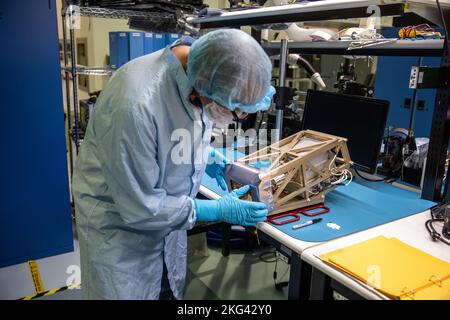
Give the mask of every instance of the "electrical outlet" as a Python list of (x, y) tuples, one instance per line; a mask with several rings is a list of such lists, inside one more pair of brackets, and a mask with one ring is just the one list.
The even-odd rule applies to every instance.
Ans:
[(277, 259), (282, 261), (286, 263), (287, 265), (289, 262), (288, 256), (287, 258), (285, 255), (278, 251), (276, 251), (276, 257)]
[(409, 86), (410, 89), (414, 89), (417, 88), (417, 85), (419, 73), (419, 67), (414, 66), (411, 70)]

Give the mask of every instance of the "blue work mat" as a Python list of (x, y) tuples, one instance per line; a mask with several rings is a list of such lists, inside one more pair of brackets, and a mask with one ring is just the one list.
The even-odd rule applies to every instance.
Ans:
[[(330, 208), (330, 212), (322, 215), (316, 216), (324, 219), (320, 222), (297, 230), (292, 230), (292, 226), (299, 223), (305, 222), (314, 218), (300, 215), (300, 221), (280, 226), (275, 227), (292, 237), (299, 240), (310, 242), (320, 242), (327, 241), (353, 233), (377, 226), (421, 212), (435, 205), (435, 203), (427, 200), (420, 199), (420, 194), (407, 190), (382, 182), (368, 182), (360, 180), (356, 180), (346, 187), (342, 186), (335, 189), (326, 196), (325, 205)], [(341, 229), (332, 228), (337, 226)]]
[[(320, 242), (327, 241), (400, 219), (429, 209), (437, 203), (421, 199), (420, 194), (382, 182), (368, 182), (357, 178), (349, 185), (339, 187), (326, 195), (325, 205), (331, 209), (329, 213), (318, 216), (324, 219), (319, 223), (295, 230), (291, 230), (293, 225), (307, 221), (314, 218), (300, 215), (300, 221), (280, 226), (273, 226), (296, 239), (309, 242)], [(202, 185), (220, 195), (227, 194), (217, 184), (215, 179), (211, 179), (206, 174), (202, 181)], [(230, 158), (236, 158), (236, 154), (232, 157), (228, 154), (226, 155)], [(238, 153), (237, 159), (243, 154)]]

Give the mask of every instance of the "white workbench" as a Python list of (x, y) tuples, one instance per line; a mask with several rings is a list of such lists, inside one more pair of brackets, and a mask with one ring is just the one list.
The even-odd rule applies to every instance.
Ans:
[[(408, 244), (445, 261), (450, 262), (450, 248), (445, 244), (432, 241), (425, 227), (425, 222), (431, 217), (430, 210), (426, 211), (375, 227), (325, 242), (308, 242), (295, 239), (268, 223), (262, 222), (257, 225), (261, 239), (270, 244), (274, 245), (277, 250), (291, 258), (290, 289), (289, 297), (295, 299), (306, 299), (305, 295), (309, 295), (309, 280), (314, 284), (314, 277), (310, 279), (305, 279), (311, 268), (319, 271), (365, 299), (389, 299), (369, 286), (343, 273), (324, 263), (319, 257), (322, 254), (342, 248), (362, 241), (382, 235), (389, 237), (395, 237)], [(209, 199), (217, 199), (221, 197), (216, 193), (202, 186), (199, 191)], [(438, 223), (434, 223), (439, 230), (443, 227)]]
[[(319, 257), (320, 255), (379, 236), (395, 237), (405, 243), (432, 255), (444, 261), (450, 262), (450, 247), (440, 242), (433, 242), (430, 237), (425, 227), (425, 223), (430, 217), (430, 210), (398, 220), (376, 227), (350, 235), (334, 240), (306, 249), (301, 256), (302, 260), (352, 291), (366, 299), (388, 299), (387, 297), (379, 293), (368, 285), (357, 280), (346, 274), (335, 269), (329, 265), (325, 264)], [(435, 223), (438, 230), (442, 228), (441, 224)]]
[(267, 234), (282, 245), (295, 252), (300, 255), (307, 249), (323, 243), (324, 242), (309, 242), (298, 240), (281, 231), (275, 227), (268, 223), (264, 222), (260, 222), (257, 226), (257, 229)]

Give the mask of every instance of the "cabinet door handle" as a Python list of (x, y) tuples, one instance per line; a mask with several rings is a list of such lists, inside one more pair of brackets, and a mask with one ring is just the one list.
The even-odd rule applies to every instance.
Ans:
[(417, 105), (417, 109), (418, 111), (422, 111), (425, 110), (425, 104), (426, 106), (425, 100), (419, 100)]
[(411, 98), (405, 98), (404, 103), (404, 108), (406, 109), (410, 109), (411, 107)]

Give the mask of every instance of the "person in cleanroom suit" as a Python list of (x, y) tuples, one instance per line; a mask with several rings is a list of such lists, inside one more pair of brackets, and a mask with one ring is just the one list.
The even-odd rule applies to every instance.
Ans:
[[(204, 171), (225, 188), (223, 170), (227, 161), (218, 151), (210, 147), (211, 129), (214, 123), (231, 122), (235, 117), (268, 109), (275, 90), (271, 85), (271, 62), (258, 43), (241, 30), (216, 30), (195, 40), (187, 38), (157, 52), (135, 59), (116, 71), (100, 95), (90, 120), (85, 138), (81, 146), (75, 169), (73, 184), (77, 226), (81, 255), (82, 291), (86, 299), (182, 299), (184, 294), (187, 258), (187, 231), (198, 221), (222, 221), (248, 227), (266, 219), (267, 211), (264, 203), (239, 200), (248, 190), (248, 186), (232, 191), (218, 200), (195, 200)], [(217, 160), (208, 162), (208, 155)], [(182, 140), (186, 148), (179, 148)], [(183, 138), (175, 139), (181, 133)]]

